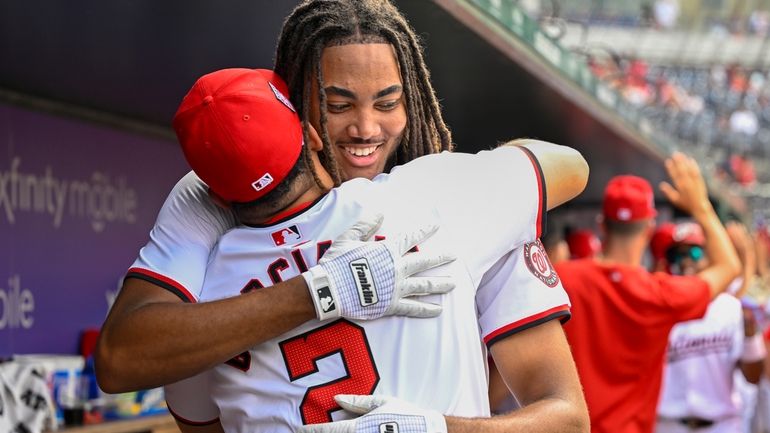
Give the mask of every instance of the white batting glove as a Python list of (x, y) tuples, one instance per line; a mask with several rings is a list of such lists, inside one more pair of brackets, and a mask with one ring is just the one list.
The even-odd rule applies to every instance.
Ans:
[(424, 409), (393, 397), (374, 395), (338, 395), (334, 398), (342, 408), (350, 412), (363, 415), (355, 419), (303, 426), (298, 429), (298, 433), (447, 433), (446, 421), (443, 415), (434, 410)]
[(439, 228), (435, 225), (421, 228), (412, 232), (400, 234), (381, 241), (369, 241), (383, 222), (382, 215), (365, 217), (337, 238), (318, 264), (302, 274), (307, 283), (319, 320), (324, 320), (341, 317), (352, 319), (370, 320), (389, 315), (399, 315), (422, 318), (438, 316), (443, 308), (439, 305), (418, 301), (408, 297), (430, 294), (447, 293), (455, 287), (454, 282), (447, 276), (433, 276), (413, 277), (414, 274), (453, 261), (454, 257), (447, 254), (428, 255), (422, 252), (407, 253), (411, 248), (427, 239)]

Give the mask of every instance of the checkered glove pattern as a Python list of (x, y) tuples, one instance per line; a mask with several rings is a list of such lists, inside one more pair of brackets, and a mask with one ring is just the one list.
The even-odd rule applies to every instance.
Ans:
[(336, 395), (335, 399), (340, 406), (347, 411), (363, 415), (355, 419), (304, 426), (299, 428), (296, 432), (303, 433), (447, 433), (447, 428), (444, 416), (435, 410), (423, 409), (393, 397), (373, 395)]
[(437, 316), (441, 311), (441, 305), (418, 301), (412, 297), (421, 295), (447, 293), (455, 287), (454, 282), (448, 276), (412, 276), (417, 273), (453, 261), (454, 257), (448, 254), (428, 254), (421, 252), (407, 252), (412, 248), (430, 237), (439, 227), (435, 225), (424, 227), (380, 241), (371, 241), (374, 234), (381, 226), (383, 219), (381, 215), (364, 217), (336, 239), (317, 265), (302, 274), (306, 281), (319, 321), (343, 317), (350, 319), (371, 320), (390, 315), (400, 315), (424, 318)]

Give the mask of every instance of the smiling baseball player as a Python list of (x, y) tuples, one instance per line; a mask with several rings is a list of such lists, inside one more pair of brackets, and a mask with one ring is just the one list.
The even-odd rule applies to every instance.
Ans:
[[(329, 179), (316, 157), (320, 142), (314, 133), (306, 147), (298, 140), (269, 141), (254, 133), (260, 122), (288, 132), (301, 125), (282, 100), (265, 89), (281, 79), (257, 70), (224, 70), (202, 77), (184, 100), (173, 123), (189, 163), (215, 193), (238, 202), (259, 204), (260, 192), (247, 186), (268, 173), (276, 182), (291, 181), (287, 201), (266, 217), (255, 218), (245, 209), (236, 209), (243, 225), (223, 235), (213, 254), (199, 298), (200, 302), (247, 294), (301, 273), (313, 289), (319, 318), (259, 345), (214, 368), (208, 380), (225, 431), (293, 431), (303, 425), (319, 425), (308, 431), (448, 431), (465, 423), (485, 423), (491, 420), (454, 417), (489, 417), (485, 360), (488, 346), (505, 377), (511, 380), (515, 357), (505, 349), (517, 338), (534, 345), (551, 342), (541, 349), (552, 377), (559, 379), (555, 392), (569, 404), (553, 409), (547, 401), (505, 418), (510, 423), (522, 422), (543, 409), (556, 418), (585, 418), (582, 394), (558, 320), (569, 317), (568, 301), (537, 237), (542, 224), (543, 192), (542, 176), (533, 155), (523, 147), (507, 146), (474, 155), (447, 153), (418, 159), (372, 181), (357, 178), (325, 194), (301, 167), (294, 177), (276, 165), (274, 156), (309, 152), (320, 180)], [(388, 305), (368, 273), (377, 264), (366, 260), (351, 260), (339, 269), (327, 269), (335, 278), (307, 270), (330, 259), (343, 264), (330, 241), (356, 243), (378, 236), (385, 240), (390, 256), (402, 255), (414, 245), (408, 238), (388, 238), (416, 225), (428, 227), (429, 238), (419, 246), (421, 252), (451, 251), (458, 259), (447, 267), (457, 286), (450, 294), (427, 297), (444, 308), (441, 316), (431, 320), (386, 318), (370, 321), (339, 319), (339, 310)], [(354, 298), (337, 298), (328, 282), (350, 277), (359, 290)], [(506, 280), (477, 291), (483, 275), (495, 279), (496, 269), (511, 257), (517, 271), (499, 274)], [(342, 408), (358, 413), (367, 412), (355, 420), (326, 424), (352, 416)], [(373, 211), (385, 215), (384, 222), (366, 217)], [(284, 243), (287, 228), (299, 238)], [(369, 260), (387, 260), (388, 253), (382, 251)], [(346, 233), (347, 221), (363, 221)], [(370, 243), (361, 243), (360, 248), (372, 248)]]

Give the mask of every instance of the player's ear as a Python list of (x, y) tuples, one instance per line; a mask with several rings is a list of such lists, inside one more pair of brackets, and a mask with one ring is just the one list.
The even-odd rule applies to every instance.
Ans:
[(227, 201), (217, 194), (210, 189), (209, 188), (208, 193), (209, 195), (212, 200), (218, 206), (225, 209), (231, 209), (230, 205)]
[(323, 148), (323, 142), (318, 133), (312, 125), (309, 122), (305, 124), (306, 129), (307, 127), (309, 141), (310, 141), (307, 145), (309, 146), (309, 150), (320, 152)]

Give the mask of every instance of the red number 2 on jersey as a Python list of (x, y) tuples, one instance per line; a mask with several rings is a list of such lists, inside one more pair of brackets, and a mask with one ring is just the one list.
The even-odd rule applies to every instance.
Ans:
[(342, 319), (279, 343), (291, 381), (319, 372), (315, 361), (339, 353), (344, 364), (347, 375), (329, 382), (310, 387), (305, 394), (300, 409), (303, 424), (311, 424), (332, 422), (331, 413), (340, 409), (332, 397), (338, 394), (371, 394), (375, 389), (379, 381), (379, 375), (363, 328), (349, 321)]

